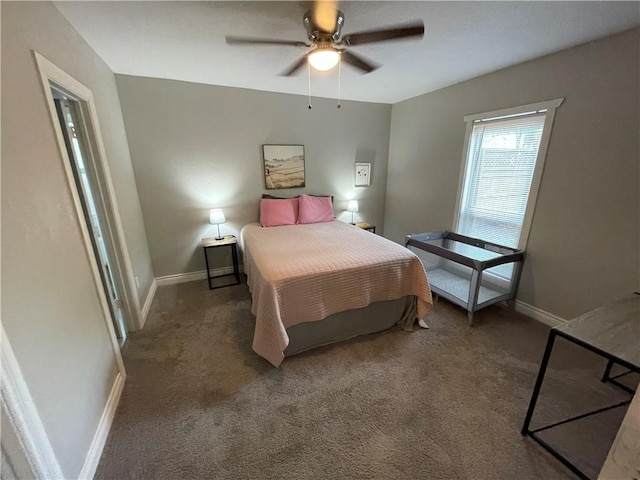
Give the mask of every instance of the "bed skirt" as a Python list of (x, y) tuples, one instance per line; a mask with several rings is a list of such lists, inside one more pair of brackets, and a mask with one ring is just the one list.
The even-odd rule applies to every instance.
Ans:
[(343, 341), (357, 336), (375, 333), (389, 329), (395, 325), (407, 330), (412, 330), (417, 318), (417, 300), (415, 296), (410, 295), (397, 300), (377, 302), (363, 308), (344, 311), (329, 316), (322, 320), (296, 324), (287, 329), (289, 343), (284, 352), (284, 356), (291, 356), (318, 347)]

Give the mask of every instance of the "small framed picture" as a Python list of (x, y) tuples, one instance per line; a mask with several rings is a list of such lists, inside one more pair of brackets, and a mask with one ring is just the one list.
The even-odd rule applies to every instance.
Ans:
[(263, 155), (265, 186), (267, 190), (273, 189), (296, 188), (305, 187), (305, 168), (304, 145), (263, 145)]
[(371, 163), (355, 163), (355, 187), (362, 186), (370, 186), (371, 168)]

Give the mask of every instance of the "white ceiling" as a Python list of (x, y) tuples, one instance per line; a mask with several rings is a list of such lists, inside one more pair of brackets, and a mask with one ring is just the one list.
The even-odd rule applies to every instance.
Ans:
[[(384, 103), (394, 103), (515, 64), (628, 29), (640, 24), (640, 2), (557, 2), (491, 1), (451, 2), (357, 1), (339, 3), (345, 17), (344, 34), (392, 26), (421, 19), (425, 22), (425, 37), (417, 41), (399, 41), (352, 47), (353, 52), (381, 64), (381, 68), (364, 76), (347, 65), (342, 68), (341, 97), (345, 99)], [(308, 95), (308, 80), (305, 68), (294, 77), (277, 76), (306, 52), (305, 48), (284, 46), (228, 46), (225, 42), (225, 34), (307, 41), (301, 18), (311, 3), (294, 1), (178, 2), (165, 1), (147, 2), (73, 2), (59, 1), (56, 6), (115, 73), (296, 94)], [(311, 83), (312, 96), (336, 98), (338, 92), (337, 69), (327, 74), (312, 72)]]

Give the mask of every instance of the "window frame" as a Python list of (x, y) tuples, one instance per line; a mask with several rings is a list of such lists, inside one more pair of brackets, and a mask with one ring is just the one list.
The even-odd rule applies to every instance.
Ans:
[(563, 103), (564, 97), (556, 99), (497, 110), (463, 116), (466, 124), (466, 129), (462, 152), (462, 162), (459, 179), (452, 231), (457, 232), (461, 211), (463, 193), (466, 183), (467, 163), (469, 156), (470, 141), (474, 123), (478, 121), (494, 121), (536, 112), (546, 111), (544, 124), (532, 180), (524, 215), (520, 237), (517, 248), (524, 251), (527, 245), (545, 163), (553, 125), (557, 108)]

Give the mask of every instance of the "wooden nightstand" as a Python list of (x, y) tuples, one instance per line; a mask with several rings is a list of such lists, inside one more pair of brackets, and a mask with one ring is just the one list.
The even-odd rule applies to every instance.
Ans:
[(373, 233), (376, 233), (376, 226), (365, 222), (359, 222), (355, 225), (359, 228), (369, 231)]
[[(235, 236), (232, 235), (226, 236), (218, 240), (213, 237), (203, 238), (202, 241), (204, 252), (209, 289), (213, 289), (240, 284), (240, 278), (237, 249), (237, 240)], [(233, 273), (212, 276), (210, 272), (208, 256), (207, 252), (211, 248), (226, 247), (231, 247), (233, 266)], [(233, 275), (235, 278), (235, 283), (227, 283), (223, 285), (215, 286), (213, 284), (213, 280), (217, 278), (227, 277)]]

